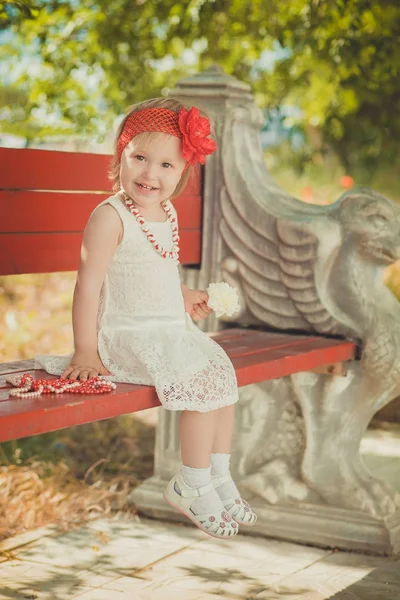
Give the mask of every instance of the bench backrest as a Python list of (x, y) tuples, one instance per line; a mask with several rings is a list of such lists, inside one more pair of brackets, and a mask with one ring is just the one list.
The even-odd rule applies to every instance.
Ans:
[[(65, 271), (77, 270), (79, 261), (82, 232), (93, 208), (110, 195), (111, 185), (107, 175), (111, 159), (109, 155), (27, 149), (16, 149), (0, 148), (0, 275)], [(201, 265), (202, 185), (202, 170), (198, 169), (194, 178), (190, 181), (183, 194), (173, 200), (179, 216), (181, 242), (180, 262), (187, 265)]]

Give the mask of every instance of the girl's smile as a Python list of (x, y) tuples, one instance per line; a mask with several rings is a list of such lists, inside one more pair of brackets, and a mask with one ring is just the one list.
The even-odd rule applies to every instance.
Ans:
[(141, 183), (136, 182), (137, 187), (138, 185), (139, 190), (145, 193), (147, 192), (151, 192), (157, 190), (158, 188)]

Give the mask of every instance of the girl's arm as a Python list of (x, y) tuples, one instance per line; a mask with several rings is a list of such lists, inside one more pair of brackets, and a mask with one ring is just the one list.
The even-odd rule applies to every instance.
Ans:
[(90, 218), (84, 232), (81, 253), (81, 257), (74, 294), (72, 316), (75, 351), (68, 368), (63, 372), (62, 377), (85, 380), (99, 374), (103, 374), (107, 372), (101, 362), (97, 348), (97, 317), (100, 292), (108, 265), (122, 237), (123, 230), (121, 220), (113, 207), (106, 204), (95, 211)]

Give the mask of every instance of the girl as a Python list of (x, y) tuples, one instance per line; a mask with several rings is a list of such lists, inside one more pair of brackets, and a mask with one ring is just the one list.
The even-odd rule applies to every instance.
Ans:
[(161, 403), (166, 409), (182, 411), (180, 417), (181, 469), (171, 480), (164, 493), (165, 500), (210, 535), (226, 539), (237, 534), (239, 524), (251, 525), (257, 516), (241, 497), (229, 473), (230, 449), (234, 423), (234, 405), (238, 399), (237, 383), (233, 366), (221, 347), (192, 323), (207, 317), (211, 310), (207, 305), (208, 296), (205, 291), (192, 290), (180, 284), (178, 266), (179, 238), (176, 212), (169, 199), (181, 193), (196, 163), (205, 163), (205, 156), (216, 150), (216, 143), (210, 137), (210, 122), (193, 106), (189, 111), (175, 99), (153, 99), (134, 106), (121, 124), (117, 135), (112, 173), (114, 195), (103, 202), (94, 210), (85, 229), (73, 305), (74, 353), (72, 357), (38, 357), (38, 364), (51, 373), (85, 381), (97, 375), (111, 375), (114, 381), (154, 385)]

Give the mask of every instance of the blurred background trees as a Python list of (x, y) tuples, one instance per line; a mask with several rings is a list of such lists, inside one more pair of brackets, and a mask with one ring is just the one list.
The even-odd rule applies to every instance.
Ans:
[[(30, 138), (44, 134), (37, 120), (60, 129), (103, 136), (129, 104), (164, 93), (180, 78), (199, 71), (217, 61), (227, 72), (251, 84), (259, 106), (266, 111), (266, 129), (280, 123), (285, 134), (289, 154), (300, 169), (310, 160), (323, 160), (333, 153), (346, 171), (358, 169), (368, 176), (381, 165), (396, 162), (400, 125), (400, 47), (396, 41), (400, 33), (400, 6), (396, 0), (338, 0), (331, 2), (316, 0), (180, 0), (26, 0), (0, 3), (3, 70), (8, 66), (7, 85), (0, 95), (2, 115), (19, 112), (19, 126)], [(3, 132), (12, 126), (8, 117), (0, 120)], [(298, 143), (290, 143), (293, 132)]]

